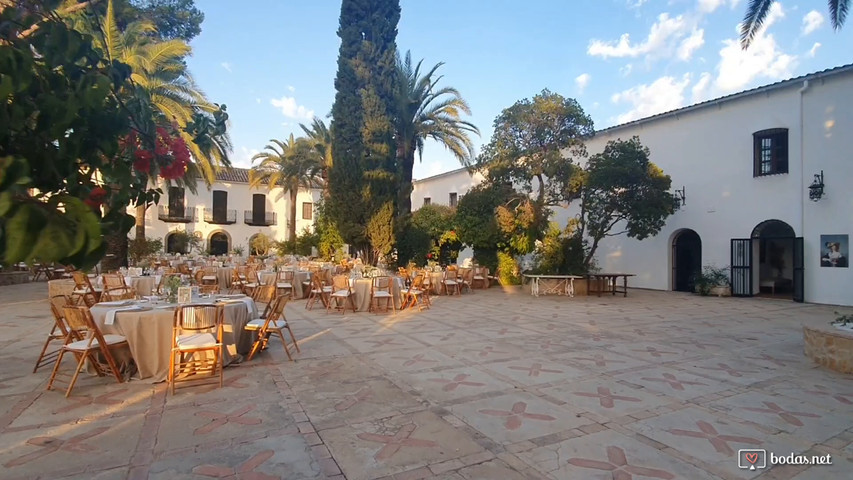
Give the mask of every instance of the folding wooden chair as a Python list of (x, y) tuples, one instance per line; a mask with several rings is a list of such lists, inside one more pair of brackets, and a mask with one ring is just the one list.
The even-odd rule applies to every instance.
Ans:
[(472, 288), (476, 288), (477, 283), (481, 284), (483, 289), (488, 288), (488, 284), (489, 280), (487, 276), (487, 271), (485, 267), (475, 266), (473, 269), (473, 273), (471, 283)]
[(246, 274), (247, 266), (239, 266), (234, 268), (232, 272), (232, 277), (231, 284), (229, 287), (228, 292), (231, 293), (238, 291), (242, 293), (244, 292), (244, 288), (248, 282)]
[(125, 278), (123, 275), (115, 273), (102, 274), (102, 280), (104, 288), (102, 295), (102, 301), (109, 301), (135, 299), (137, 295), (135, 290), (126, 284)]
[(284, 349), (289, 360), (293, 362), (293, 359), (282, 331), (287, 330), (298, 353), (300, 350), (297, 341), (284, 315), (286, 305), (290, 299), (290, 295), (278, 295), (275, 300), (272, 307), (266, 313), (263, 317), (249, 321), (244, 328), (249, 331), (258, 331), (258, 337), (253, 346), (248, 356), (248, 360), (251, 360), (256, 353), (267, 348), (269, 338), (273, 335), (278, 335), (282, 342)]
[(472, 285), (473, 281), (473, 268), (460, 268), (457, 281), (459, 285), (460, 294), (463, 288), (467, 289), (469, 293), (473, 293)]
[[(69, 396), (87, 360), (94, 366), (99, 376), (110, 374), (114, 375), (118, 383), (123, 383), (124, 379), (112, 354), (112, 349), (127, 346), (125, 337), (118, 335), (103, 335), (94, 320), (88, 307), (84, 306), (64, 306), (63, 311), (68, 333), (66, 342), (60, 350), (49, 382), (47, 386), (47, 391), (53, 389), (65, 353), (70, 352), (78, 357), (77, 366), (66, 390), (65, 397)], [(82, 340), (73, 340), (80, 337)]]
[(211, 293), (219, 293), (219, 284), (216, 267), (205, 267), (200, 270), (201, 275), (199, 276), (197, 271), (197, 281), (200, 293), (206, 294)]
[(276, 283), (277, 295), (286, 294), (292, 296), (293, 292), (294, 272), (291, 270), (282, 270), (277, 273)]
[(71, 297), (71, 299), (75, 305), (79, 305), (81, 302), (89, 308), (100, 301), (102, 290), (94, 288), (91, 283), (89, 276), (85, 273), (80, 271), (76, 271), (71, 274), (75, 284)]
[(422, 272), (421, 274), (415, 276), (411, 284), (405, 293), (405, 299), (403, 308), (410, 308), (417, 305), (420, 312), (425, 306), (428, 310), (430, 306), (429, 298), (423, 285), (426, 272)]
[(383, 313), (387, 313), (390, 307), (396, 315), (396, 308), (392, 291), (392, 287), (391, 278), (387, 276), (380, 276), (375, 278), (374, 276), (371, 287), (371, 296), (369, 310), (378, 313), (380, 306), (380, 302), (384, 301)]
[[(66, 306), (73, 306), (74, 304), (70, 297), (63, 295), (57, 295), (50, 298), (50, 305), (51, 311), (54, 321), (52, 328), (37, 359), (33, 372), (34, 374), (42, 366), (57, 359), (62, 346), (48, 352), (48, 349), (53, 341), (60, 341), (63, 345), (69, 337), (69, 331), (66, 327), (63, 308)], [(82, 340), (75, 332), (70, 341)]]
[(345, 314), (348, 303), (353, 312), (357, 311), (354, 300), (354, 294), (350, 286), (349, 279), (346, 275), (338, 275), (333, 278), (332, 292), (329, 296), (329, 301), (327, 305), (327, 313), (333, 310), (341, 310), (342, 314)]
[(256, 305), (262, 303), (264, 304), (264, 309), (258, 311), (263, 311), (262, 316), (265, 316), (267, 312), (271, 307), (276, 297), (276, 285), (260, 285), (253, 290), (252, 297)]
[[(220, 389), (223, 384), (223, 354), (222, 343), (224, 312), (224, 305), (197, 304), (180, 306), (175, 311), (169, 369), (167, 381), (174, 396), (177, 381), (193, 381), (204, 380), (214, 377), (218, 374)], [(200, 377), (196, 376), (205, 373), (209, 373), (209, 377)], [(214, 355), (212, 360), (208, 354)]]
[(458, 278), (458, 272), (455, 268), (451, 269), (449, 266), (444, 275), (442, 282), (442, 288), (446, 296), (447, 295), (452, 295), (454, 291), (456, 293), (461, 294), (461, 286), (460, 282)]
[(325, 285), (320, 273), (314, 272), (311, 277), (311, 285), (306, 306), (306, 310), (312, 310), (314, 305), (319, 298), (324, 308), (328, 308), (329, 302), (329, 297), (332, 293), (332, 286)]

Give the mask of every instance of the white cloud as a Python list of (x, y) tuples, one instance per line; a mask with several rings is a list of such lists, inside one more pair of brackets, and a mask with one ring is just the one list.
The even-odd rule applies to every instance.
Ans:
[(731, 8), (737, 7), (739, 0), (698, 0), (698, 8), (700, 12), (705, 13), (712, 13), (717, 9), (727, 3)]
[(314, 111), (308, 109), (304, 106), (297, 104), (296, 99), (292, 97), (283, 96), (279, 99), (271, 99), (270, 102), (274, 107), (281, 109), (283, 115), (289, 118), (297, 119), (304, 119), (308, 120), (312, 119), (314, 115)]
[(778, 80), (791, 77), (796, 63), (796, 56), (786, 54), (780, 49), (773, 36), (767, 33), (767, 29), (786, 15), (778, 2), (772, 4), (763, 26), (756, 34), (748, 50), (742, 50), (739, 40), (735, 38), (724, 40), (724, 46), (720, 51), (719, 73), (714, 85), (719, 93), (730, 93), (744, 88), (758, 78), (765, 78), (773, 80)]
[(692, 88), (692, 103), (698, 103), (710, 98), (710, 86), (712, 78), (712, 74), (704, 71), (696, 83)]
[(257, 104), (261, 104), (261, 100), (260, 98), (256, 98), (256, 102)]
[(683, 40), (677, 50), (677, 57), (683, 61), (689, 61), (692, 57), (694, 52), (700, 48), (704, 43), (704, 30), (700, 29), (694, 29), (689, 37)]
[(823, 25), (825, 20), (823, 16), (816, 10), (812, 10), (806, 14), (803, 18), (802, 34), (807, 35), (813, 32), (818, 29)]
[(250, 149), (244, 146), (242, 146), (234, 151), (231, 160), (233, 166), (243, 168), (249, 168), (252, 166), (252, 162), (251, 158), (258, 153), (260, 153), (260, 151), (256, 149)]
[(615, 104), (626, 103), (632, 105), (632, 109), (617, 117), (616, 121), (620, 124), (682, 107), (685, 101), (684, 94), (685, 90), (690, 83), (690, 74), (686, 74), (680, 79), (670, 76), (666, 76), (659, 78), (650, 84), (642, 84), (613, 95), (610, 100)]
[(632, 64), (628, 64), (619, 69), (620, 74), (627, 77), (631, 73), (633, 69), (633, 65)]
[(232, 73), (232, 65), (228, 62), (223, 62), (219, 65), (230, 73)]
[(578, 89), (579, 93), (583, 93), (583, 92), (588, 85), (591, 79), (591, 75), (584, 73), (575, 78), (575, 82)]
[(631, 9), (638, 9), (643, 5), (649, 0), (627, 0), (628, 8)]
[(291, 85), (288, 85), (287, 87), (288, 91), (292, 92), (291, 93), (295, 92), (295, 87)]
[(821, 43), (817, 42), (815, 42), (808, 54), (809, 57), (814, 58), (816, 55), (817, 51), (822, 45)]
[(648, 60), (670, 56), (674, 53), (684, 38), (696, 32), (692, 22), (681, 15), (671, 18), (668, 13), (663, 13), (658, 16), (657, 22), (653, 24), (647, 37), (642, 43), (631, 44), (630, 34), (624, 33), (618, 41), (607, 42), (593, 39), (590, 43), (587, 50), (587, 55), (605, 58), (633, 58), (643, 56)]

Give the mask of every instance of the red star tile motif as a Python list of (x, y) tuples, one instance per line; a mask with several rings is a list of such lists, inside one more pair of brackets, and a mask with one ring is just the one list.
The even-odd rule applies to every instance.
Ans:
[(803, 412), (796, 412), (788, 411), (782, 408), (777, 404), (773, 402), (763, 402), (767, 408), (756, 408), (752, 407), (748, 408), (744, 408), (745, 410), (763, 413), (768, 413), (777, 415), (790, 424), (796, 426), (803, 426), (804, 424), (796, 417), (815, 418), (820, 418), (820, 415)]
[(256, 425), (262, 423), (262, 419), (242, 416), (254, 409), (254, 406), (246, 406), (236, 410), (231, 413), (224, 413), (212, 411), (198, 411), (196, 415), (212, 419), (212, 421), (206, 425), (198, 428), (194, 431), (194, 435), (200, 435), (209, 433), (229, 423), (244, 425)]
[(614, 408), (616, 400), (631, 402), (641, 402), (639, 398), (625, 396), (615, 395), (612, 394), (609, 388), (605, 387), (597, 387), (597, 393), (579, 392), (573, 392), (575, 395), (587, 397), (599, 398), (600, 405), (604, 408)]
[(442, 379), (429, 379), (429, 381), (446, 384), (441, 389), (446, 392), (456, 390), (457, 387), (462, 386), (469, 386), (476, 387), (485, 386), (485, 384), (483, 383), (468, 381), (466, 379), (471, 376), (467, 374), (457, 374), (452, 380)]
[(614, 480), (633, 480), (635, 475), (642, 477), (653, 478), (664, 480), (671, 480), (677, 477), (671, 473), (664, 470), (632, 465), (628, 463), (627, 457), (623, 449), (615, 446), (606, 447), (607, 461), (573, 457), (567, 460), (569, 464), (583, 468), (607, 471), (611, 472), (611, 478)]
[(384, 461), (390, 459), (403, 447), (414, 447), (427, 448), (438, 447), (437, 443), (431, 440), (411, 438), (418, 427), (413, 423), (402, 426), (395, 435), (383, 435), (371, 433), (360, 433), (356, 435), (359, 439), (371, 442), (381, 443), (383, 446), (374, 456), (375, 461)]
[(523, 424), (523, 419), (529, 419), (543, 421), (553, 421), (557, 419), (549, 415), (543, 414), (530, 413), (526, 412), (527, 406), (526, 402), (519, 401), (515, 403), (509, 411), (502, 410), (484, 409), (478, 411), (480, 413), (492, 416), (505, 417), (504, 427), (508, 430), (518, 430)]
[(714, 426), (707, 422), (703, 421), (696, 421), (699, 431), (695, 431), (678, 429), (670, 429), (668, 432), (675, 435), (696, 438), (707, 439), (718, 453), (724, 454), (728, 456), (733, 456), (735, 452), (728, 444), (728, 442), (735, 442), (743, 444), (759, 446), (764, 442), (750, 437), (731, 435), (721, 435)]

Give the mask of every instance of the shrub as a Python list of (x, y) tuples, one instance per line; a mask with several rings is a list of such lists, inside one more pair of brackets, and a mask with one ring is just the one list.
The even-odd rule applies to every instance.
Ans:
[(516, 258), (512, 255), (503, 251), (497, 251), (497, 258), (498, 262), (497, 275), (502, 286), (503, 285), (521, 285), (521, 280), (520, 269)]
[(411, 226), (402, 231), (398, 237), (396, 246), (397, 250), (397, 266), (404, 266), (412, 262), (418, 265), (424, 265), (433, 244), (432, 240), (427, 233), (415, 226)]
[(273, 242), (270, 237), (263, 233), (259, 233), (252, 238), (250, 242), (250, 253), (254, 255), (259, 255), (264, 256), (269, 255), (270, 250), (273, 248)]
[(498, 253), (497, 249), (475, 249), (474, 251), (473, 260), (479, 265), (489, 268), (490, 272), (493, 274), (498, 270)]
[(128, 239), (128, 255), (132, 261), (136, 264), (148, 257), (162, 252), (163, 248), (163, 242), (159, 239), (138, 238)]
[(701, 272), (697, 273), (694, 278), (694, 284), (696, 292), (703, 296), (709, 295), (712, 288), (720, 286), (721, 287), (730, 286), (729, 267), (718, 267), (711, 265), (705, 265)]
[(191, 234), (182, 230), (177, 230), (170, 233), (169, 238), (178, 253), (187, 254), (193, 251), (201, 251), (201, 237), (195, 234)]

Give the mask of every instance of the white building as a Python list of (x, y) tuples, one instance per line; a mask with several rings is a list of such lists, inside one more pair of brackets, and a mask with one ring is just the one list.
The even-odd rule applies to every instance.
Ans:
[[(202, 247), (216, 254), (224, 254), (239, 246), (248, 254), (251, 238), (262, 232), (274, 240), (287, 240), (290, 211), (289, 192), (278, 187), (270, 191), (264, 185), (260, 188), (249, 188), (248, 169), (228, 168), (218, 172), (216, 182), (208, 188), (200, 180), (197, 195), (184, 188), (162, 186), (164, 192), (159, 205), (150, 207), (146, 213), (146, 238), (162, 238), (165, 247), (169, 252), (171, 232), (181, 230), (196, 234), (202, 239)], [(297, 212), (296, 231), (298, 236), (305, 228), (313, 230), (315, 206), (321, 195), (319, 188), (311, 191), (301, 189), (297, 195)], [(130, 208), (129, 213), (136, 215), (135, 208)]]
[[(657, 236), (640, 241), (621, 236), (604, 239), (596, 255), (601, 271), (633, 273), (632, 286), (664, 290), (690, 290), (692, 274), (705, 264), (731, 268), (733, 294), (748, 296), (762, 294), (828, 304), (853, 305), (853, 269), (849, 268), (850, 237), (853, 226), (853, 130), (853, 64), (795, 78), (601, 130), (587, 144), (590, 155), (601, 152), (608, 141), (636, 136), (651, 150), (651, 160), (673, 178), (673, 190), (684, 190), (684, 203)], [(413, 207), (421, 206), (426, 196), (433, 202), (455, 190), (457, 198), (466, 192), (460, 187), (477, 183), (466, 171), (460, 170), (418, 181), (412, 196)], [(823, 174), (824, 193), (817, 201), (810, 200), (810, 188)], [(571, 210), (559, 209), (554, 219), (564, 225)]]

